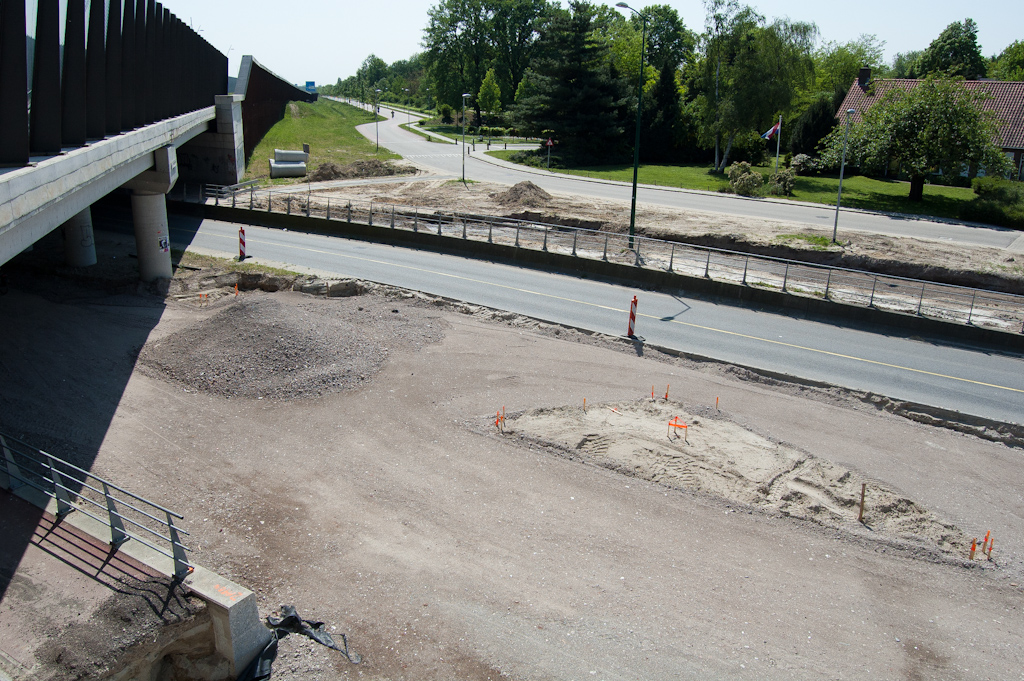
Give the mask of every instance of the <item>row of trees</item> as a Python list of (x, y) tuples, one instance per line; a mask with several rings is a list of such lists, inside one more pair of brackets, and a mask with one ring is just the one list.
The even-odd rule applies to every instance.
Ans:
[(991, 60), (982, 57), (977, 42), (977, 27), (971, 19), (953, 23), (923, 51), (898, 55), (891, 64), (883, 63), (883, 43), (870, 34), (845, 43), (821, 42), (814, 23), (767, 18), (737, 0), (705, 0), (706, 20), (699, 33), (687, 27), (670, 5), (647, 6), (646, 49), (642, 47), (642, 19), (582, 0), (571, 0), (567, 8), (541, 0), (441, 0), (429, 10), (422, 53), (390, 65), (371, 54), (354, 75), (321, 91), (371, 100), (378, 89), (382, 100), (434, 108), (460, 109), (466, 92), (477, 119), (486, 115), (522, 132), (555, 136), (559, 143), (557, 153), (566, 163), (589, 163), (628, 159), (635, 130), (638, 85), (642, 91), (641, 156), (647, 162), (708, 160), (721, 172), (731, 160), (757, 160), (767, 149), (759, 134), (782, 116), (785, 147), (795, 153), (812, 153), (835, 126), (835, 112), (861, 67), (871, 67), (875, 77), (920, 77), (931, 73), (963, 77), (1024, 78), (1024, 42), (1019, 41)]

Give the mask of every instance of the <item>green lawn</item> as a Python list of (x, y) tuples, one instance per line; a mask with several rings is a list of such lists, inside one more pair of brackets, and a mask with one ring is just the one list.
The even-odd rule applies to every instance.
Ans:
[[(268, 161), (273, 155), (275, 149), (302, 149), (303, 142), (310, 144), (310, 158), (307, 170), (311, 172), (320, 164), (328, 162), (344, 165), (359, 160), (375, 159), (385, 160), (402, 158), (382, 148), (376, 153), (374, 143), (365, 138), (355, 130), (355, 126), (374, 121), (373, 114), (353, 106), (321, 98), (315, 103), (292, 102), (286, 108), (284, 118), (274, 125), (258, 144), (246, 167), (245, 179), (269, 180), (269, 168)], [(302, 178), (280, 178), (269, 182), (273, 184), (283, 184), (302, 182)]]
[[(843, 206), (871, 210), (950, 218), (956, 218), (962, 204), (974, 199), (975, 195), (970, 188), (926, 184), (922, 203), (913, 203), (908, 200), (909, 182), (874, 179), (862, 176), (854, 176), (843, 179)], [(638, 173), (638, 183), (711, 191), (718, 191), (729, 187), (728, 179), (723, 175), (709, 175), (709, 165), (640, 165)], [(838, 176), (802, 176), (797, 178), (793, 196), (788, 199), (831, 205), (835, 205), (838, 188)], [(633, 174), (633, 165), (624, 165), (589, 167), (574, 169), (552, 169), (560, 173), (631, 182)], [(499, 150), (486, 152), (496, 157), (507, 160), (514, 151)], [(757, 167), (765, 176), (775, 171), (774, 164)]]
[[(483, 139), (485, 144), (487, 139), (491, 140), (492, 144), (504, 143), (505, 142), (517, 144), (540, 141), (534, 138), (492, 136), (472, 135), (467, 130), (466, 141), (477, 140), (477, 144), (480, 144), (479, 140)], [(462, 139), (462, 126), (453, 125), (432, 125), (416, 126), (461, 142)]]

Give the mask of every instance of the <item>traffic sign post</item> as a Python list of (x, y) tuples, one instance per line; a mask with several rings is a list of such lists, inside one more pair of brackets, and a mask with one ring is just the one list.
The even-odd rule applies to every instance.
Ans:
[(549, 137), (546, 143), (547, 149), (547, 169), (550, 169), (550, 154), (551, 148), (554, 144), (552, 139)]

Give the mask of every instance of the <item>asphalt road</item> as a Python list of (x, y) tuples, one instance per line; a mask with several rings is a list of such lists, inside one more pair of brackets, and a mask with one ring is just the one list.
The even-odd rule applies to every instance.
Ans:
[[(636, 334), (650, 343), (721, 360), (917, 402), (1002, 421), (1024, 423), (1024, 360), (1021, 356), (891, 335), (870, 330), (848, 328), (691, 298), (681, 291), (674, 295), (488, 262), (360, 241), (247, 226), (247, 252), (257, 259), (310, 268), (331, 276), (359, 278), (394, 285), (612, 335), (625, 335), (630, 301), (635, 294), (639, 300)], [(237, 253), (237, 225), (208, 219), (202, 222), (171, 215), (171, 236), (177, 247), (192, 245), (230, 257)]]
[[(804, 223), (819, 229), (832, 230), (835, 218), (834, 207), (781, 200), (749, 199), (710, 192), (686, 191), (667, 188), (639, 187), (637, 202), (660, 206)], [(1024, 238), (1019, 231), (993, 227), (974, 226), (903, 216), (889, 215), (842, 209), (839, 223), (840, 239), (843, 232), (854, 231), (920, 238), (1006, 249), (1015, 242), (1024, 249)], [(519, 167), (484, 155), (484, 145), (477, 145), (476, 151), (470, 151), (465, 161), (466, 179), (512, 185), (526, 179), (550, 192), (628, 202), (631, 198), (631, 186), (627, 183), (598, 181)], [(380, 145), (418, 164), (429, 166), (442, 174), (462, 177), (462, 145), (444, 145), (430, 142), (398, 126), (418, 117), (399, 110), (391, 117), (392, 110), (381, 107), (385, 119), (378, 124), (364, 124), (356, 129), (375, 142), (379, 133)]]

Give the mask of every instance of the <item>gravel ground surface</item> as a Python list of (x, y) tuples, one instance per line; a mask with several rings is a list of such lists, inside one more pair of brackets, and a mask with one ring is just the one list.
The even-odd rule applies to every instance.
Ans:
[[(218, 288), (209, 302), (58, 280), (14, 271), (0, 310), (7, 324), (0, 345), (0, 428), (59, 453), (69, 452), (102, 476), (186, 514), (196, 561), (255, 590), (264, 616), (286, 603), (348, 638), (363, 660), (360, 666), (297, 636), (283, 640), (274, 679), (366, 679), (909, 678), (1023, 678), (1024, 478), (1019, 449), (903, 419), (838, 391), (747, 381), (727, 367), (637, 354), (635, 346), (488, 311), (384, 289), (342, 299)], [(716, 404), (732, 424), (879, 481), (972, 536), (991, 530), (996, 542), (993, 562), (938, 556), (673, 484), (668, 485), (564, 456), (495, 429), (494, 414), (638, 400), (654, 385), (671, 384), (674, 398), (692, 414)], [(267, 369), (280, 364), (294, 383)]]

